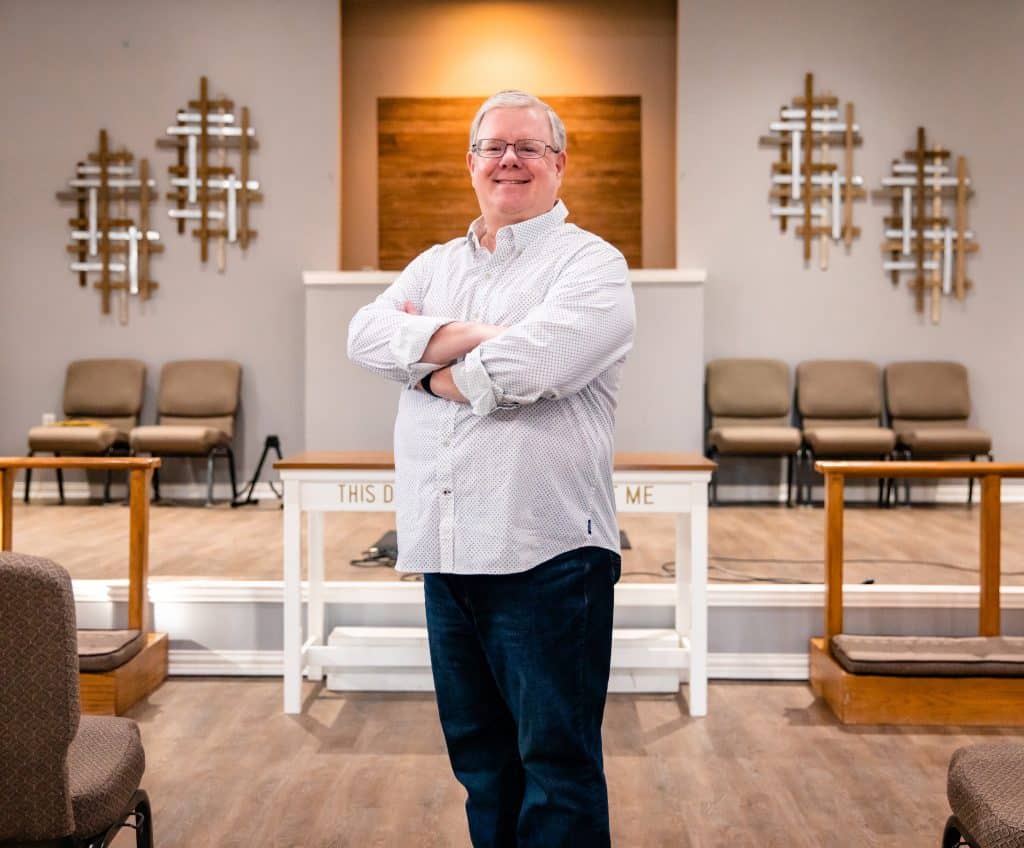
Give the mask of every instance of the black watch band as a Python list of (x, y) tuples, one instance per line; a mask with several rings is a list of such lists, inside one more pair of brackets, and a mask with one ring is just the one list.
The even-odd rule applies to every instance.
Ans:
[(432, 371), (427, 374), (420, 382), (421, 387), (423, 388), (425, 392), (434, 397), (441, 397), (432, 390), (430, 385), (432, 376), (436, 373)]

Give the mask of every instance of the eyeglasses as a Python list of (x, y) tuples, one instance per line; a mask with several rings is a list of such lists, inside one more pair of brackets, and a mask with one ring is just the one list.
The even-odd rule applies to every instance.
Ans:
[(521, 139), (511, 142), (500, 139), (479, 139), (470, 149), (477, 154), (486, 158), (499, 158), (503, 156), (509, 146), (513, 147), (516, 156), (525, 159), (543, 158), (548, 148), (557, 153), (561, 152), (543, 141), (534, 139)]

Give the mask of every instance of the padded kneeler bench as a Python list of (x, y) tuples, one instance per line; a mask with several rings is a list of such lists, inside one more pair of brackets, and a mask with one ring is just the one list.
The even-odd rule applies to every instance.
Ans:
[(139, 629), (117, 630), (109, 630), (79, 629), (77, 633), (78, 644), (79, 670), (83, 672), (108, 672), (126, 664), (140, 652), (145, 645), (145, 636)]
[(852, 674), (909, 677), (1024, 677), (1024, 637), (935, 637), (838, 634), (831, 639), (832, 655), (843, 669)]
[(950, 761), (947, 778), (947, 795), (953, 815), (948, 820), (943, 838), (943, 848), (962, 845), (961, 836), (974, 848), (1024, 848), (1024, 745), (999, 742), (966, 746), (955, 751)]

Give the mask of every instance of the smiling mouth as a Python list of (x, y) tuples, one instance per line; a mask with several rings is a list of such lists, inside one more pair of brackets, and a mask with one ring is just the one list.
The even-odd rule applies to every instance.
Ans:
[(527, 180), (495, 180), (496, 183), (501, 184), (521, 185), (530, 182)]

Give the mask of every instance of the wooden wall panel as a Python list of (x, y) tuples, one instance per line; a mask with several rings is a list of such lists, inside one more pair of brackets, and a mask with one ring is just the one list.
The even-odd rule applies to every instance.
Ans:
[[(481, 101), (477, 98), (378, 98), (379, 268), (387, 270), (399, 270), (423, 250), (464, 234), (470, 222), (480, 214), (465, 163), (470, 123)], [(570, 221), (605, 238), (621, 250), (632, 268), (642, 267), (641, 97), (557, 97), (544, 98), (561, 117), (568, 132), (568, 163), (560, 194), (570, 211)]]

